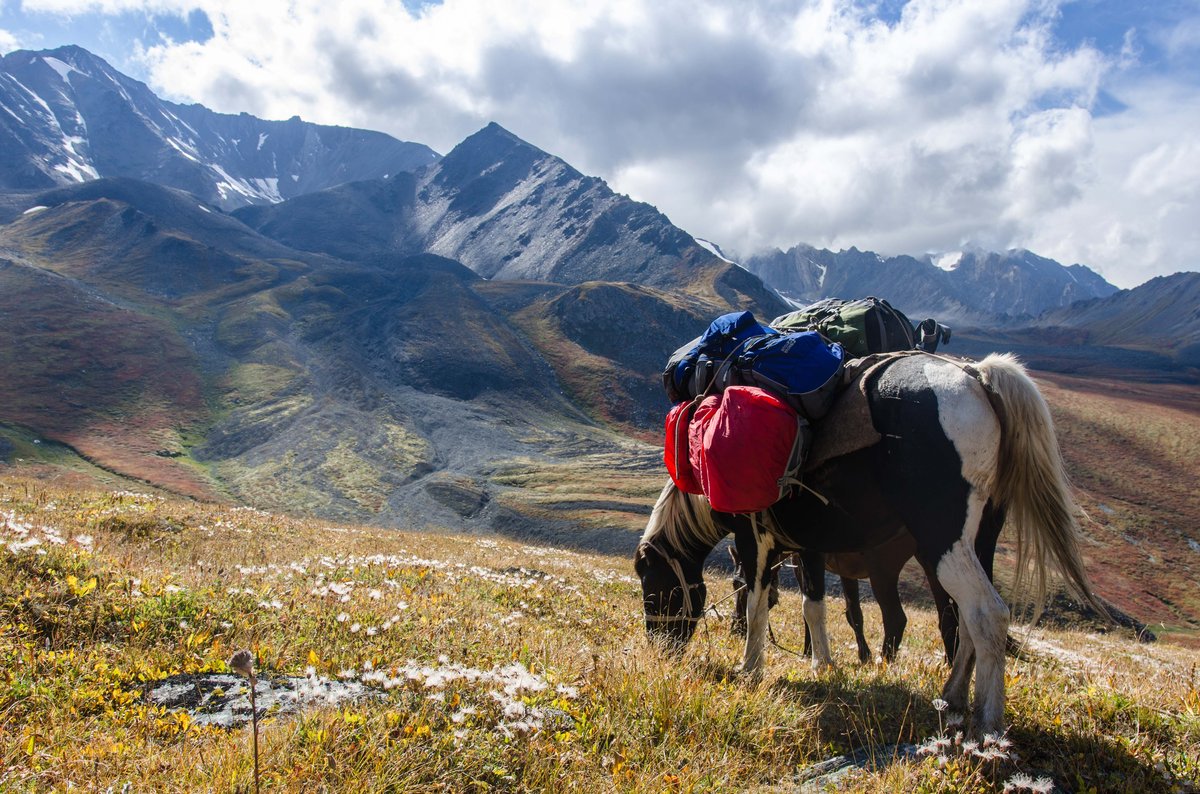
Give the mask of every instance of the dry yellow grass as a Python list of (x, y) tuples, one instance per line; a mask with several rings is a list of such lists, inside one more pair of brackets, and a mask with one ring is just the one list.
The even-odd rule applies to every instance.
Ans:
[[(773, 649), (760, 684), (745, 683), (733, 674), (740, 650), (723, 620), (708, 619), (688, 652), (677, 660), (647, 643), (640, 619), (640, 593), (628, 560), (518, 544), (486, 536), (431, 535), (329, 524), (146, 495), (62, 490), (35, 480), (0, 478), (0, 773), (3, 790), (249, 791), (253, 786), (249, 728), (222, 729), (146, 701), (146, 688), (164, 677), (224, 673), (234, 650), (251, 648), (260, 678), (304, 677), (361, 683), (373, 696), (286, 715), (264, 715), (261, 784), (265, 791), (794, 791), (800, 769), (841, 753), (923, 741), (946, 730), (932, 705), (945, 675), (936, 629), (929, 613), (913, 609), (900, 659), (892, 665), (856, 665), (849, 629), (832, 620), (840, 667), (814, 674), (805, 661)], [(944, 750), (849, 774), (842, 783), (855, 790), (991, 791), (1044, 776), (1073, 791), (1191, 791), (1200, 772), (1200, 696), (1195, 654), (1179, 648), (1138, 645), (1124, 638), (1038, 631), (1008, 668), (1010, 748), (1002, 759), (983, 760), (950, 740)], [(801, 642), (798, 598), (787, 593), (771, 620), (781, 643), (796, 648)], [(871, 637), (880, 633), (876, 611), (867, 609)], [(714, 601), (726, 590), (714, 573), (710, 580)]]

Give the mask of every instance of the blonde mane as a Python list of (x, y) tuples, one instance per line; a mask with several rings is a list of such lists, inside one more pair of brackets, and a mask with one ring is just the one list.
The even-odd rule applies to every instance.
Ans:
[(668, 482), (661, 493), (653, 509), (642, 537), (641, 543), (652, 543), (661, 539), (669, 546), (684, 555), (689, 549), (700, 548), (710, 549), (729, 533), (715, 524), (712, 511), (706, 499), (702, 496), (688, 494), (678, 489), (673, 482)]

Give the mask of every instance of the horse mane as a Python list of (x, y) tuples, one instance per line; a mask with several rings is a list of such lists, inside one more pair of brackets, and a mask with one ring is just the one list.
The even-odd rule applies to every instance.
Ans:
[(655, 504), (640, 542), (647, 543), (662, 539), (671, 547), (690, 558), (693, 551), (701, 551), (705, 554), (729, 532), (717, 526), (712, 511), (705, 497), (685, 493), (676, 487), (673, 482), (668, 481)]
[(1075, 515), (1076, 509), (1048, 406), (1023, 365), (1012, 354), (990, 354), (977, 365), (981, 383), (1004, 407), (997, 413), (1001, 426), (1001, 442), (997, 469), (1001, 477), (996, 484), (994, 498), (1005, 508), (1007, 522), (1015, 530), (1017, 559), (1011, 600), (1033, 606), (1032, 622), (1036, 622), (1044, 607), (1048, 590), (1047, 569), (1052, 561), (1074, 593), (1104, 616), (1109, 613), (1093, 592), (1078, 549), (1079, 530)]

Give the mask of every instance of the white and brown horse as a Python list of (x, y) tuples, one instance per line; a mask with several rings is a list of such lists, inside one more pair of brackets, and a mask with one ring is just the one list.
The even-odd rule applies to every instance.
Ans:
[[(959, 616), (958, 645), (943, 695), (953, 708), (966, 714), (972, 671), (975, 677), (973, 730), (982, 734), (1003, 729), (1005, 645), (1010, 613), (990, 577), (995, 538), (1006, 523), (1016, 534), (1018, 562), (1013, 594), (1027, 593), (1036, 606), (1044, 601), (1049, 570), (1056, 567), (1072, 590), (1104, 615), (1104, 608), (1093, 595), (1078, 552), (1075, 513), (1049, 411), (1035, 384), (1012, 356), (992, 355), (973, 365), (924, 354), (897, 357), (874, 370), (865, 388), (871, 418), (882, 440), (863, 449), (825, 461), (805, 475), (805, 489), (754, 516), (715, 513), (704, 500), (667, 485), (656, 504), (634, 558), (642, 586), (647, 630), (679, 647), (689, 641), (705, 608), (704, 559), (721, 539), (731, 533), (748, 578), (748, 626), (741, 671), (755, 675), (761, 669), (767, 620), (770, 562), (782, 551), (834, 553), (872, 549), (906, 528), (916, 542), (916, 557), (953, 599)], [(802, 610), (813, 637), (814, 665), (831, 663), (823, 600), (805, 598)]]

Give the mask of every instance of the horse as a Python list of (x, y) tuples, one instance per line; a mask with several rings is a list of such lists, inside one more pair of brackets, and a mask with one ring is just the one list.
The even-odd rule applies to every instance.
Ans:
[[(894, 661), (908, 621), (900, 599), (898, 584), (901, 571), (916, 552), (916, 542), (907, 531), (902, 530), (878, 546), (861, 552), (825, 554), (823, 568), (840, 578), (844, 596), (847, 621), (855, 635), (859, 661), (866, 664), (873, 656), (865, 635), (859, 588), (859, 580), (869, 580), (881, 613), (884, 630), (881, 658), (886, 662)], [(947, 664), (952, 662), (957, 640), (957, 616), (950, 598), (931, 570), (926, 566), (925, 574), (935, 601)], [(737, 636), (746, 636), (746, 578), (735, 548), (730, 546), (729, 551), (735, 570), (733, 581), (737, 596), (731, 622), (731, 632)], [(824, 571), (806, 571), (801, 556), (792, 554), (798, 585), (806, 598), (821, 600), (824, 592)], [(770, 566), (774, 572), (768, 589), (768, 608), (773, 607), (778, 599), (778, 563), (773, 561)], [(812, 636), (806, 625), (803, 653), (807, 656), (812, 654)]]
[[(705, 606), (704, 558), (730, 532), (749, 573), (747, 592), (748, 627), (740, 671), (756, 678), (762, 671), (771, 559), (782, 551), (798, 551), (807, 571), (822, 572), (824, 553), (858, 552), (876, 547), (904, 527), (915, 540), (917, 558), (952, 598), (958, 613), (957, 649), (941, 696), (955, 712), (966, 713), (974, 673), (972, 729), (981, 735), (1000, 731), (1003, 726), (1005, 649), (1010, 610), (993, 585), (991, 568), (997, 537), (1007, 522), (1016, 533), (1017, 561), (1012, 592), (1017, 599), (1033, 601), (1035, 619), (1046, 599), (1048, 575), (1056, 568), (1072, 591), (1104, 616), (1108, 613), (1093, 593), (1079, 553), (1074, 508), (1048, 406), (1022, 365), (1009, 354), (993, 354), (974, 364), (923, 353), (885, 359), (864, 376), (862, 390), (879, 440), (861, 449), (824, 460), (805, 473), (804, 486), (760, 513), (736, 515), (713, 512), (703, 497), (686, 494), (668, 482), (656, 502), (633, 558), (642, 589), (645, 626), (650, 635), (679, 650), (691, 639)], [(813, 636), (813, 667), (832, 664), (822, 600), (805, 596), (802, 602), (804, 618)], [(844, 390), (836, 401), (855, 399), (854, 388)]]

